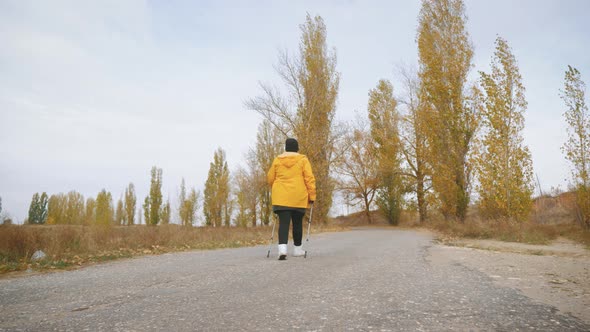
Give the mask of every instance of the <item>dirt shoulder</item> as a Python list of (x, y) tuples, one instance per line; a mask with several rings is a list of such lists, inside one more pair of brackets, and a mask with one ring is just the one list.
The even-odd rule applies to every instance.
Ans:
[(537, 301), (554, 306), (564, 314), (571, 314), (590, 324), (590, 251), (580, 245), (565, 239), (559, 239), (548, 245), (533, 245), (487, 240), (462, 239), (436, 245), (430, 249), (429, 259), (432, 265), (440, 264), (457, 263), (471, 269), (477, 270), (486, 274), (501, 286), (519, 289), (525, 295)]

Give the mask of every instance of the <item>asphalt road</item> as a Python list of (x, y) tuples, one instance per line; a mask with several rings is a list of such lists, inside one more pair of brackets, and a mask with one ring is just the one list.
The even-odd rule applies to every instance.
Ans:
[(590, 326), (573, 317), (559, 314), (555, 308), (534, 302), (515, 289), (499, 287), (485, 274), (455, 263), (432, 265), (428, 258), (429, 247), (433, 246), (431, 235), (411, 231), (363, 229), (347, 232), (312, 235), (308, 259), (289, 257), (287, 261), (276, 261), (274, 246), (272, 259), (265, 258), (266, 247), (189, 252), (137, 258), (88, 267), (78, 270), (0, 280), (0, 331), (156, 331), (225, 331), (230, 330), (267, 331), (406, 331), (487, 330), (496, 331), (533, 330), (550, 331), (590, 331)]

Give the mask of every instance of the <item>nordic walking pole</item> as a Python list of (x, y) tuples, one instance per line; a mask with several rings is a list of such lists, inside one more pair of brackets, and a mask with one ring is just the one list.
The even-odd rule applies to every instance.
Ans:
[(274, 237), (275, 226), (276, 224), (273, 218), (273, 226), (270, 241), (268, 252), (266, 257), (268, 258), (270, 257), (271, 247), (272, 249), (272, 244)]
[(305, 248), (306, 248), (304, 256), (305, 259), (307, 256), (307, 251), (309, 240), (310, 230), (312, 219), (313, 209), (314, 203), (311, 203), (309, 219), (308, 220), (308, 228), (307, 233), (306, 244)]

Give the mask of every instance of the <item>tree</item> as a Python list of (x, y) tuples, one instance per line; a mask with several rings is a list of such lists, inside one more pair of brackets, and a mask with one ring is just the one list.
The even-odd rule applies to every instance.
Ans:
[(265, 96), (250, 99), (245, 105), (250, 109), (257, 111), (278, 130), (285, 136), (293, 136), (298, 139), (301, 152), (307, 156), (312, 166), (316, 179), (317, 197), (314, 209), (317, 219), (326, 222), (326, 218), (332, 203), (333, 182), (330, 176), (330, 170), (331, 164), (334, 159), (334, 143), (336, 139), (334, 118), (339, 85), (340, 75), (336, 70), (336, 58), (335, 51), (329, 52), (326, 43), (327, 32), (323, 19), (319, 16), (311, 17), (308, 13), (305, 23), (300, 26), (301, 34), (298, 57), (292, 59), (286, 52), (280, 55), (278, 73), (285, 84), (289, 94), (287, 98), (282, 97), (276, 89), (260, 84)]
[(485, 93), (482, 123), (484, 132), (482, 140), (482, 150), (476, 158), (478, 177), (479, 208), (482, 215), (489, 218), (508, 218), (521, 221), (526, 219), (532, 207), (533, 175), (531, 156), (528, 147), (524, 146), (522, 134), (524, 127), (524, 115), (527, 105), (524, 95), (525, 91), (516, 61), (506, 41), (500, 37), (496, 38), (496, 49), (491, 64), (491, 73), (480, 72), (480, 83)]
[(106, 191), (107, 190), (103, 189), (98, 193), (96, 200), (95, 217), (96, 218), (95, 223), (98, 225), (109, 226), (113, 223), (114, 219), (114, 213), (112, 197), (111, 193)]
[(401, 118), (400, 135), (401, 150), (408, 168), (406, 173), (410, 190), (415, 193), (417, 210), (419, 215), (419, 219), (421, 223), (426, 221), (428, 210), (428, 198), (431, 187), (430, 169), (427, 160), (428, 148), (426, 139), (424, 119), (423, 104), (421, 94), (420, 83), (417, 73), (404, 69), (400, 72), (402, 79), (404, 89), (405, 87), (404, 97), (400, 99), (400, 104), (405, 106), (405, 112)]
[(83, 195), (75, 191), (69, 191), (66, 197), (65, 219), (62, 223), (69, 224), (83, 224), (85, 215), (85, 201)]
[(115, 217), (114, 219), (115, 225), (123, 225), (125, 222), (125, 216), (126, 214), (124, 210), (124, 205), (123, 200), (121, 197), (117, 202), (117, 204), (115, 212)]
[(372, 223), (370, 211), (378, 188), (381, 182), (379, 171), (378, 159), (374, 157), (374, 144), (369, 132), (366, 129), (364, 123), (359, 121), (356, 126), (350, 129), (342, 142), (341, 148), (343, 152), (337, 160), (335, 164), (335, 172), (342, 176), (339, 187), (346, 197), (352, 197), (352, 204), (362, 204), (368, 223)]
[(143, 215), (146, 225), (150, 225), (150, 210), (151, 210), (150, 206), (150, 202), (149, 195), (145, 197), (143, 205)]
[(228, 196), (227, 203), (224, 205), (223, 210), (223, 221), (222, 225), (227, 227), (231, 226), (232, 217), (233, 213), (234, 205), (233, 192), (232, 187), (228, 187)]
[(236, 224), (245, 228), (250, 223), (254, 226), (256, 226), (257, 191), (252, 189), (256, 186), (256, 180), (252, 174), (241, 166), (235, 172), (236, 193), (235, 194), (237, 209)]
[(568, 127), (567, 128), (568, 139), (563, 145), (562, 150), (566, 158), (571, 163), (572, 180), (577, 193), (578, 217), (579, 221), (590, 229), (590, 133), (590, 120), (588, 112), (588, 108), (585, 101), (585, 84), (578, 69), (568, 65), (568, 69), (565, 73), (564, 86), (564, 90), (560, 91), (560, 95), (565, 104), (566, 108), (564, 115)]
[(56, 224), (65, 224), (66, 222), (67, 198), (66, 194), (61, 193), (56, 194), (52, 194), (49, 198), (48, 202), (47, 215), (47, 224), (53, 225)]
[(160, 223), (165, 225), (170, 224), (171, 214), (171, 208), (169, 198), (164, 206), (163, 204), (160, 214), (161, 219)]
[(214, 154), (214, 159), (210, 166), (207, 179), (205, 184), (203, 209), (205, 217), (206, 225), (216, 227), (224, 224), (229, 226), (229, 217), (231, 214), (231, 206), (229, 200), (230, 187), (229, 186), (229, 178), (230, 176), (224, 150), (219, 147)]
[(186, 208), (186, 202), (187, 198), (185, 181), (182, 177), (179, 196), (178, 202), (179, 201), (178, 211), (179, 215), (179, 218), (182, 225), (189, 225), (188, 223), (189, 215), (188, 217), (188, 212)]
[(186, 192), (185, 181), (183, 177), (181, 184), (181, 188), (179, 198), (179, 217), (182, 225), (191, 226), (195, 223), (196, 219), (196, 213), (199, 207), (199, 202), (200, 192), (197, 192), (193, 187), (188, 195)]
[(11, 225), (13, 221), (12, 221), (11, 217), (7, 214), (2, 214), (2, 197), (0, 197), (0, 221), (2, 224), (3, 225)]
[(248, 160), (250, 171), (255, 179), (255, 187), (258, 193), (258, 197), (257, 202), (260, 219), (262, 224), (269, 225), (272, 213), (271, 189), (268, 185), (267, 180), (267, 174), (274, 160), (281, 152), (283, 148), (285, 138), (280, 131), (273, 127), (269, 120), (265, 119), (258, 127), (256, 142), (256, 149), (249, 152)]
[(246, 162), (247, 168), (245, 169), (249, 178), (248, 181), (251, 187), (250, 187), (246, 201), (250, 212), (248, 215), (250, 219), (248, 223), (253, 227), (256, 227), (259, 218), (263, 224), (263, 217), (268, 217), (270, 220), (270, 215), (265, 215), (271, 213), (272, 206), (269, 198), (269, 202), (270, 206), (268, 211), (264, 210), (261, 200), (267, 197), (262, 195), (271, 189), (268, 185), (266, 176), (264, 176), (268, 170), (260, 169), (253, 150), (250, 150), (246, 155)]
[(191, 191), (185, 203), (186, 205), (186, 209), (188, 218), (187, 221), (187, 225), (194, 225), (197, 221), (197, 212), (200, 207), (199, 203), (201, 194), (200, 191), (197, 191), (193, 188), (191, 188)]
[(28, 224), (43, 224), (47, 221), (48, 205), (48, 195), (44, 192), (40, 195), (37, 193), (34, 194), (29, 208), (28, 219)]
[(424, 100), (425, 131), (428, 149), (428, 160), (432, 170), (432, 183), (441, 206), (441, 212), (445, 217), (464, 221), (470, 198), (471, 181), (471, 168), (468, 162), (478, 124), (478, 116), (469, 99), (468, 92), (465, 88), (467, 76), (471, 66), (473, 50), (465, 25), (466, 19), (465, 8), (462, 0), (423, 0), (419, 16), (418, 38), (418, 48), (420, 68), (421, 94)]
[(124, 205), (125, 221), (127, 225), (133, 225), (135, 217), (136, 201), (135, 189), (133, 183), (130, 183), (125, 190), (124, 199)]
[(396, 110), (397, 102), (393, 95), (393, 86), (388, 80), (380, 80), (376, 88), (369, 91), (368, 114), (370, 125), (370, 136), (375, 144), (372, 146), (367, 145), (369, 154), (376, 159), (377, 165), (377, 173), (380, 180), (377, 191), (377, 204), (389, 223), (395, 225), (399, 222), (405, 190), (403, 181), (401, 165), (402, 158), (398, 124), (399, 122), (399, 115)]
[(83, 195), (75, 191), (71, 191), (66, 194), (61, 193), (52, 195), (49, 197), (47, 205), (47, 224), (83, 224), (85, 221), (85, 203)]
[(0, 197), (0, 222), (2, 222), (2, 225), (11, 225), (13, 222), (11, 218), (8, 214), (2, 214), (2, 197)]
[(85, 217), (85, 223), (89, 225), (95, 223), (96, 219), (96, 201), (94, 198), (90, 197), (86, 200), (86, 207), (85, 212), (86, 210)]
[(144, 214), (146, 214), (146, 223), (149, 225), (157, 225), (161, 221), (162, 197), (161, 189), (162, 185), (162, 169), (158, 168), (155, 165), (151, 170), (151, 182), (149, 196), (145, 199), (149, 200), (147, 205), (148, 209), (145, 213), (146, 206), (144, 203)]

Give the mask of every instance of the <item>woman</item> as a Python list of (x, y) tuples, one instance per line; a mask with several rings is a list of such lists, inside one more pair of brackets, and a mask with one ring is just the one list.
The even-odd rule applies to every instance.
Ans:
[(302, 222), (307, 206), (315, 201), (316, 195), (315, 180), (310, 163), (306, 156), (298, 153), (298, 143), (296, 139), (292, 138), (288, 138), (285, 143), (285, 152), (274, 159), (273, 163), (268, 173), (268, 182), (272, 189), (272, 198), (273, 212), (277, 214), (279, 218), (279, 243), (278, 247), (279, 255), (279, 260), (285, 260), (287, 255), (287, 247), (290, 221), (292, 221), (293, 225), (293, 233), (294, 249), (293, 256), (303, 256), (305, 253), (301, 246), (302, 238)]

